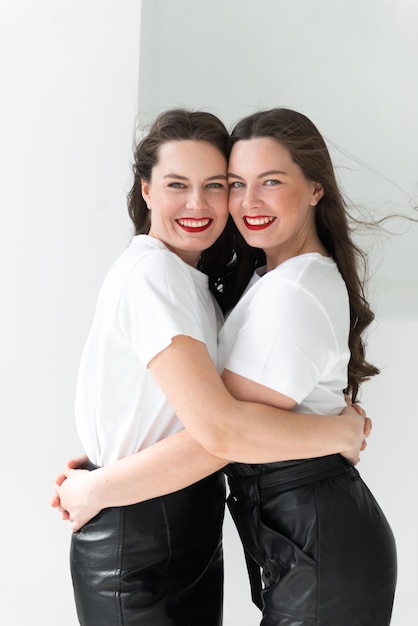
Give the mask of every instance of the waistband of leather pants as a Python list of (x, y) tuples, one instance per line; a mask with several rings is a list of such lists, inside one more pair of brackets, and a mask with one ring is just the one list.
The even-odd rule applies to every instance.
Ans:
[(357, 480), (359, 475), (356, 469), (341, 455), (336, 454), (323, 457), (310, 459), (294, 465), (286, 465), (282, 467), (278, 464), (271, 471), (252, 476), (233, 475), (233, 465), (229, 466), (230, 470), (228, 481), (232, 496), (236, 498), (258, 499), (279, 493), (347, 474), (353, 480)]

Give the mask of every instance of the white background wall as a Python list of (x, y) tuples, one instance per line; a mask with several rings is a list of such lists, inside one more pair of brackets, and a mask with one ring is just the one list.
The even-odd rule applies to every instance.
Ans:
[(5, 626), (73, 626), (77, 625), (68, 565), (69, 528), (49, 506), (52, 483), (64, 460), (81, 450), (73, 423), (74, 387), (80, 353), (88, 330), (98, 289), (108, 267), (128, 243), (132, 229), (126, 214), (125, 196), (131, 179), (130, 165), (135, 122), (138, 105), (140, 3), (136, 0), (0, 0), (0, 113), (1, 300), (0, 397), (2, 432), (0, 439), (1, 512), (0, 623)]
[[(210, 110), (220, 115), (228, 125), (254, 109), (281, 105), (305, 112), (339, 151), (331, 146), (342, 184), (354, 203), (363, 203), (376, 214), (398, 211), (410, 212), (409, 197), (418, 196), (418, 40), (418, 6), (415, 0), (299, 0), (142, 0), (128, 0), (38, 0), (0, 0), (1, 100), (0, 107), (1, 306), (0, 402), (3, 430), (0, 445), (2, 513), (1, 623), (7, 626), (76, 626), (68, 567), (69, 528), (49, 506), (52, 481), (65, 459), (80, 451), (71, 413), (79, 356), (88, 330), (99, 286), (108, 267), (129, 242), (131, 231), (124, 200), (130, 183), (131, 147), (136, 123), (148, 123), (160, 110), (179, 105)], [(418, 503), (415, 460), (418, 412), (415, 395), (418, 337), (418, 228), (417, 224), (399, 236), (360, 237), (359, 242), (371, 249), (373, 273), (369, 294), (378, 318), (369, 342), (369, 357), (382, 368), (382, 374), (364, 387), (363, 400), (375, 429), (359, 468), (384, 509), (397, 537), (400, 572), (392, 626), (410, 625), (415, 608), (417, 550), (413, 515)], [(259, 612), (250, 604), (246, 574), (239, 544), (228, 516), (225, 525), (226, 579), (225, 626), (256, 626)], [(406, 229), (400, 221), (391, 227), (398, 232)]]

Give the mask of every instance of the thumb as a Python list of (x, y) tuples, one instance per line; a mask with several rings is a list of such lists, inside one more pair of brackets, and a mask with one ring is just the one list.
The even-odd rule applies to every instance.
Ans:
[(75, 521), (71, 521), (71, 529), (73, 533), (78, 532), (81, 528), (82, 527), (79, 523)]

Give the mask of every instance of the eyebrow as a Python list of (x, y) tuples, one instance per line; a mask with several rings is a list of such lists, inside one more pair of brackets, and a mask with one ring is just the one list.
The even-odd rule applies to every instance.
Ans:
[[(262, 178), (266, 176), (273, 175), (287, 175), (287, 172), (278, 170), (270, 170), (263, 172), (258, 175), (257, 178)], [(228, 172), (228, 177), (231, 177), (238, 178), (242, 179), (242, 177), (238, 175), (231, 172)]]
[[(186, 181), (189, 180), (187, 177), (174, 173), (169, 173), (163, 176), (164, 179), (169, 178), (173, 178)], [(223, 179), (223, 180), (227, 180), (227, 176), (224, 174), (219, 174), (206, 178), (205, 180), (207, 181)]]

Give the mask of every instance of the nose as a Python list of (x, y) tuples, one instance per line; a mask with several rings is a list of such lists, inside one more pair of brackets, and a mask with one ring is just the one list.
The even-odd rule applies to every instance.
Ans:
[(251, 209), (255, 208), (260, 207), (261, 201), (254, 187), (248, 184), (245, 188), (245, 192), (242, 200), (242, 204), (243, 208), (247, 209)]
[(206, 197), (204, 191), (200, 188), (196, 188), (191, 190), (186, 203), (186, 208), (197, 211), (203, 209), (207, 206), (207, 202)]

